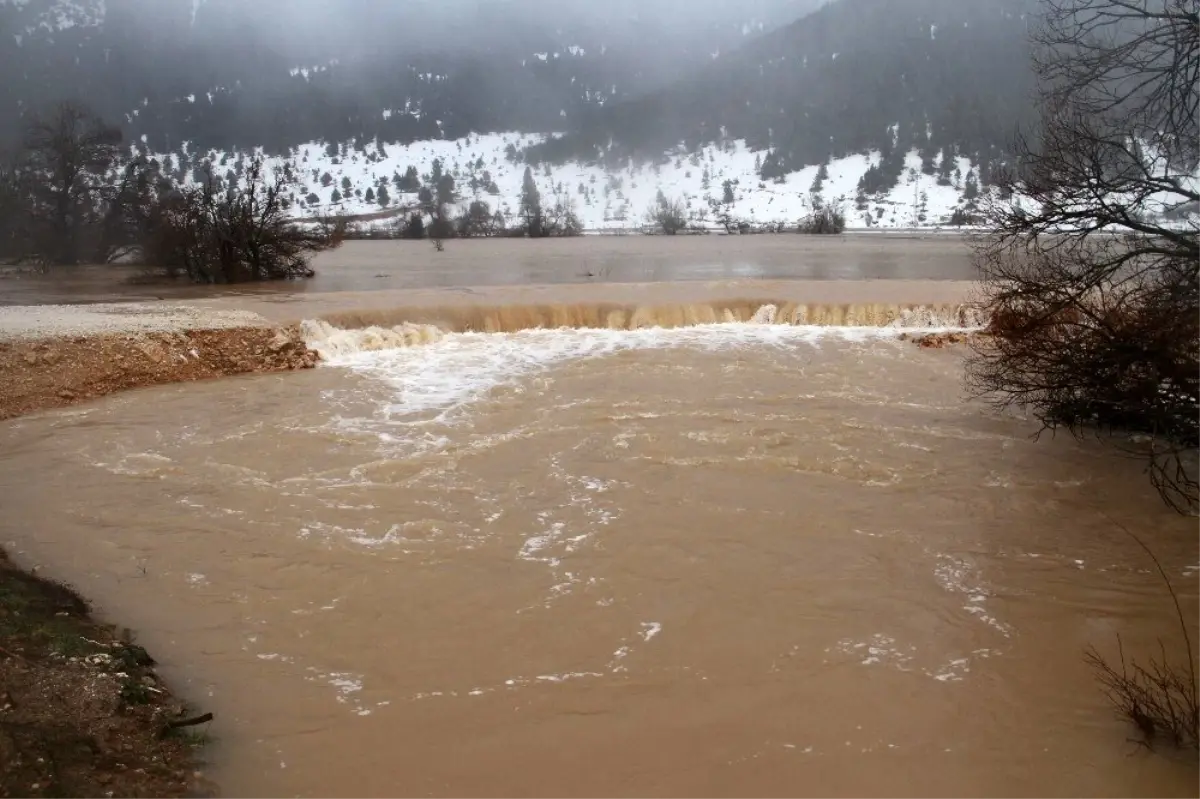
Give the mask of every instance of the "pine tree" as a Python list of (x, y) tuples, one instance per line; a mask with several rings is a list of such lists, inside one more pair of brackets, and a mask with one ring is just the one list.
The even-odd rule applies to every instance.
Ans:
[(341, 202), (342, 196), (340, 192), (335, 188), (332, 193), (330, 198), (330, 202), (335, 204)]
[(390, 196), (386, 185), (381, 185), (376, 195), (376, 200), (381, 207), (387, 207), (390, 203)]
[(373, 203), (375, 200), (375, 196), (373, 188), (368, 187), (368, 188), (363, 199), (369, 203)]
[(530, 167), (527, 166), (524, 173), (520, 204), (520, 213), (524, 221), (527, 235), (537, 237), (542, 235), (542, 212), (539, 192)]
[(457, 202), (456, 184), (454, 177), (450, 174), (444, 173), (435, 184), (436, 199), (438, 206), (438, 215), (441, 216), (443, 207)]
[(827, 165), (822, 163), (819, 168), (810, 187), (810, 193), (817, 195), (821, 193), (824, 181), (828, 180), (829, 176)]
[(416, 192), (421, 188), (421, 181), (417, 170), (415, 166), (409, 164), (404, 174), (397, 183), (398, 190), (409, 193)]
[(963, 198), (969, 202), (974, 201), (979, 196), (979, 186), (975, 172), (973, 169), (968, 172), (963, 189)]
[(342, 179), (341, 184), (343, 191), (349, 191), (352, 186), (351, 182), (348, 176), (344, 176)]
[(417, 190), (418, 202), (424, 212), (432, 214), (434, 210), (434, 196), (432, 191), (426, 186), (422, 186)]
[(946, 147), (942, 152), (941, 162), (940, 162), (937, 173), (937, 181), (938, 185), (948, 186), (952, 184), (952, 173), (954, 168), (955, 160), (952, 147)]

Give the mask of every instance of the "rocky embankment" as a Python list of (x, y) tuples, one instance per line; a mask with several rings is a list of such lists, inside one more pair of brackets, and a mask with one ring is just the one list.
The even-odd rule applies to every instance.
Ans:
[(253, 314), (238, 312), (204, 312), (184, 306), (120, 305), (0, 308), (0, 420), (44, 409), (65, 406), (132, 388), (250, 373), (286, 371), (314, 367), (319, 357), (304, 344), (297, 327), (275, 327)]

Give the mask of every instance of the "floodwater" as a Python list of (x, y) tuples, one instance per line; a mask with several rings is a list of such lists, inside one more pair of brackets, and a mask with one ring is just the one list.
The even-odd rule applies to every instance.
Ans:
[(121, 301), (129, 299), (193, 299), (212, 296), (273, 298), (293, 295), (468, 287), (748, 280), (969, 280), (975, 276), (964, 238), (951, 234), (854, 233), (840, 236), (764, 235), (742, 236), (593, 236), (547, 240), (477, 239), (448, 242), (440, 254), (426, 241), (347, 241), (338, 249), (318, 255), (312, 265), (317, 274), (313, 279), (226, 287), (208, 287), (149, 279), (142, 268), (110, 265), (58, 268), (45, 275), (9, 270), (0, 272), (0, 305)]
[[(305, 328), (332, 361), (310, 372), (157, 388), (118, 395), (86, 407), (18, 419), (0, 426), (0, 542), (91, 596), (166, 664), (166, 675), (197, 708), (216, 713), (208, 772), (228, 795), (675, 795), (1195, 795), (1195, 762), (1140, 750), (1107, 706), (1081, 657), (1088, 644), (1115, 655), (1118, 634), (1128, 655), (1183, 654), (1170, 601), (1142, 551), (1116, 524), (1127, 525), (1152, 547), (1181, 591), (1196, 641), (1196, 523), (1163, 510), (1138, 467), (1092, 441), (1031, 439), (1032, 423), (962, 400), (960, 350), (922, 350), (873, 324), (780, 324), (780, 313), (760, 310), (749, 320), (654, 329), (551, 329), (451, 334), (416, 325), (367, 334), (311, 324)], [(916, 327), (961, 323), (928, 309), (902, 317)]]

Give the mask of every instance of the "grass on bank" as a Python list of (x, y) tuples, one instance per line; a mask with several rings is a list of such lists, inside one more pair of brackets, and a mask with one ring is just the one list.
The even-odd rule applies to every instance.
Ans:
[(206, 731), (180, 726), (186, 710), (159, 680), (148, 652), (130, 640), (131, 635), (94, 619), (86, 602), (70, 588), (18, 568), (0, 549), (0, 796), (194, 796), (211, 792), (196, 771), (196, 746), (208, 741)]

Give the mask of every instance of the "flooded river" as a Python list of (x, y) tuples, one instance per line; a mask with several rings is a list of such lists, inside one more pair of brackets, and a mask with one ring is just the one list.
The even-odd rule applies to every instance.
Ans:
[(1195, 763), (1147, 753), (1129, 742), (1081, 660), (1088, 644), (1141, 657), (1178, 646), (1178, 623), (1151, 563), (1113, 520), (1143, 536), (1181, 590), (1194, 634), (1198, 551), (1194, 520), (1173, 516), (1156, 501), (1140, 468), (1093, 441), (1030, 439), (1036, 425), (963, 399), (961, 350), (924, 350), (896, 338), (896, 324), (916, 329), (969, 323), (960, 312), (932, 306), (874, 315), (855, 305), (834, 318), (778, 305), (749, 314), (695, 309), (668, 329), (646, 325), (460, 333), (387, 319), (392, 338), (310, 324), (307, 333), (331, 360), (314, 371), (141, 390), (0, 425), (0, 542), (94, 598), (107, 615), (133, 627), (186, 698), (216, 715), (209, 773), (228, 795), (1109, 795), (1195, 795)]
[(742, 280), (968, 280), (975, 277), (964, 238), (951, 234), (856, 233), (839, 236), (762, 235), (748, 236), (594, 236), (546, 240), (482, 239), (452, 241), (439, 253), (426, 241), (347, 241), (338, 249), (320, 254), (312, 263), (317, 275), (312, 279), (214, 288), (146, 279), (143, 268), (111, 265), (58, 268), (50, 275), (0, 271), (0, 305), (118, 301), (126, 299), (193, 299), (215, 296), (274, 298), (347, 292), (479, 287), (619, 283), (669, 283)]

